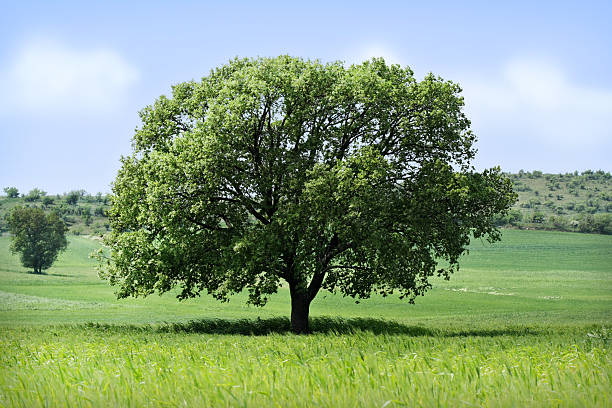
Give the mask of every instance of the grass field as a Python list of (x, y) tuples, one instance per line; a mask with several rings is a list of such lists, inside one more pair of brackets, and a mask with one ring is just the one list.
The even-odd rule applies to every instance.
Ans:
[(435, 280), (433, 289), (413, 306), (397, 299), (374, 297), (357, 304), (350, 298), (321, 293), (311, 307), (313, 336), (296, 336), (288, 333), (288, 293), (282, 288), (264, 309), (246, 306), (240, 294), (226, 304), (204, 297), (180, 303), (170, 294), (142, 299), (115, 300), (112, 288), (98, 279), (88, 254), (100, 244), (84, 237), (72, 237), (70, 246), (46, 276), (30, 275), (8, 251), (8, 236), (0, 237), (0, 406), (395, 406), (612, 406), (612, 366), (608, 352), (612, 322), (612, 236), (552, 232), (506, 230), (503, 242), (492, 245), (474, 241), (460, 271), (448, 281)]

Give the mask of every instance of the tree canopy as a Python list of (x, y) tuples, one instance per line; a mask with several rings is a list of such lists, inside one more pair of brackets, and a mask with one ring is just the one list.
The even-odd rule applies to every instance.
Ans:
[(465, 252), (471, 236), (500, 239), (491, 217), (506, 211), (516, 198), (510, 183), (497, 168), (476, 172), (470, 164), (476, 152), (459, 85), (430, 74), (418, 82), (411, 70), (376, 59), (346, 68), (341, 62), (326, 63), (282, 56), (276, 58), (236, 59), (212, 71), (206, 78), (173, 86), (171, 97), (162, 96), (140, 112), (142, 123), (133, 137), (133, 153), (125, 158), (114, 183), (110, 219), (112, 231), (104, 240), (110, 248), (110, 258), (101, 258), (101, 276), (119, 286), (118, 297), (146, 295), (179, 287), (179, 299), (196, 296), (203, 290), (223, 301), (231, 294), (247, 289), (252, 304), (261, 305), (285, 282), (292, 298), (292, 330), (307, 333), (309, 306), (321, 288), (364, 299), (374, 292), (386, 295), (396, 292), (411, 302), (430, 287), (428, 279), (436, 273), (448, 278), (458, 267), (459, 257)]
[(31, 207), (16, 207), (10, 212), (9, 223), (10, 232), (13, 234), (11, 248), (12, 253), (20, 253), (23, 266), (29, 268), (33, 268), (33, 272), (39, 274), (50, 267), (56, 259), (60, 251), (64, 250), (68, 244), (65, 236), (66, 226), (56, 212), (46, 214), (41, 208)]
[(7, 195), (7, 197), (11, 198), (15, 198), (19, 197), (19, 193), (17, 188), (15, 187), (6, 187), (5, 186), (4, 191)]

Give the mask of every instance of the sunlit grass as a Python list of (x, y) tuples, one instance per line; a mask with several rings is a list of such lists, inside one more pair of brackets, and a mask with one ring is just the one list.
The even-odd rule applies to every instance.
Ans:
[(579, 331), (524, 334), (511, 333), (486, 336), (465, 336), (452, 332), (440, 331), (434, 335), (393, 335), (356, 331), (350, 334), (319, 334), (303, 336), (273, 334), (261, 336), (219, 335), (188, 333), (170, 333), (152, 329), (81, 327), (10, 329), (0, 334), (0, 404), (4, 406), (291, 406), (462, 406), (609, 406), (612, 374), (610, 358), (604, 340), (594, 339)]
[(237, 295), (227, 304), (205, 297), (178, 303), (172, 293), (159, 297), (117, 300), (107, 283), (99, 280), (88, 255), (99, 243), (80, 237), (71, 238), (70, 248), (44, 276), (32, 275), (19, 265), (18, 258), (8, 252), (8, 237), (0, 237), (0, 407), (69, 406), (253, 406), (391, 407), (396, 406), (611, 406), (612, 366), (608, 352), (612, 327), (612, 236), (530, 231), (505, 231), (503, 242), (491, 245), (475, 241), (461, 271), (448, 281), (434, 280), (434, 288), (414, 306), (395, 298), (372, 297), (356, 305), (352, 299), (322, 292), (312, 305), (312, 336), (296, 336), (289, 333), (289, 302), (287, 290), (281, 288), (264, 309), (247, 306), (243, 295)]

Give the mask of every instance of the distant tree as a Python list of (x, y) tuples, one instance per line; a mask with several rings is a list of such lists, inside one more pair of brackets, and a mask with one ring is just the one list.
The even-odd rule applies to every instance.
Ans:
[(58, 254), (67, 247), (67, 241), (65, 235), (67, 228), (56, 212), (46, 214), (41, 208), (29, 207), (16, 207), (11, 211), (9, 219), (9, 228), (12, 235), (11, 252), (20, 253), (22, 264), (27, 268), (33, 268), (34, 273), (41, 274), (43, 270), (48, 269), (56, 259)]
[(531, 208), (535, 208), (541, 205), (541, 201), (539, 199), (535, 199), (533, 198), (529, 200), (530, 209)]
[(51, 197), (46, 196), (42, 198), (42, 203), (44, 206), (48, 206), (53, 205), (54, 201), (55, 200)]
[(612, 234), (612, 216), (609, 214), (598, 214), (594, 215), (590, 214), (581, 214), (579, 221), (579, 228), (581, 232), (593, 233), (606, 234)]
[(528, 185), (524, 183), (520, 182), (517, 181), (514, 185), (514, 190), (520, 192), (525, 192), (532, 191), (532, 188)]
[(595, 220), (595, 231), (601, 234), (608, 234), (608, 235), (612, 234), (612, 216), (609, 214), (598, 214), (594, 216)]
[(90, 207), (81, 207), (80, 210), (80, 215), (84, 223), (88, 226), (91, 224), (92, 220), (91, 211)]
[(102, 217), (106, 217), (106, 213), (104, 207), (103, 207), (99, 206), (101, 207), (96, 207), (94, 211), (94, 215), (97, 216)]
[(67, 193), (65, 198), (66, 202), (70, 205), (76, 205), (81, 197), (83, 196), (82, 191), (72, 191), (68, 193)]
[(35, 189), (30, 190), (27, 195), (24, 196), (25, 201), (30, 202), (36, 201), (40, 199), (42, 198), (40, 197), (46, 196), (46, 192), (39, 189), (37, 188), (33, 188)]
[(216, 70), (199, 83), (189, 82), (173, 86), (173, 98), (162, 97), (141, 112), (142, 126), (134, 135), (134, 154), (125, 158), (113, 187), (110, 234), (104, 239), (110, 250), (110, 259), (102, 258), (102, 276), (119, 285), (118, 297), (145, 295), (179, 286), (178, 298), (190, 298), (204, 290), (220, 299), (247, 289), (250, 303), (263, 305), (285, 280), (291, 297), (291, 325), (294, 333), (308, 332), (309, 306), (321, 288), (366, 299), (372, 292), (388, 295), (395, 291), (412, 301), (430, 288), (429, 278), (436, 274), (449, 278), (473, 236), (497, 240), (501, 237), (493, 222), (493, 215), (505, 212), (516, 199), (510, 182), (498, 168), (477, 172), (469, 165), (475, 153), (469, 120), (464, 116), (460, 86), (430, 74), (418, 83), (410, 70), (377, 59), (347, 68), (341, 63), (324, 64), (283, 56), (274, 59), (236, 60)]
[(554, 229), (556, 230), (565, 231), (570, 230), (571, 226), (570, 222), (567, 219), (560, 215), (554, 216), (554, 215), (549, 217), (547, 221), (549, 225), (549, 227)]
[(5, 186), (4, 191), (7, 195), (7, 197), (11, 198), (15, 198), (19, 197), (19, 193), (17, 188), (15, 187), (6, 187)]
[(510, 210), (506, 215), (500, 214), (494, 217), (494, 221), (495, 225), (500, 226), (510, 225), (515, 226), (519, 224), (523, 219), (523, 213), (519, 210)]
[(522, 220), (523, 219), (523, 215), (521, 211), (519, 210), (510, 210), (506, 216), (506, 223), (514, 226), (519, 224)]

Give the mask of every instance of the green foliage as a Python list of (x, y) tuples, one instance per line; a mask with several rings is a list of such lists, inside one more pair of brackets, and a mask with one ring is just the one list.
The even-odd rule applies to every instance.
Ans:
[(40, 200), (40, 199), (46, 195), (46, 192), (43, 191), (37, 188), (33, 188), (28, 194), (24, 196), (24, 200), (27, 202), (32, 202)]
[(94, 215), (100, 217), (106, 217), (107, 215), (105, 210), (104, 207), (100, 206), (98, 207), (96, 207), (94, 211)]
[(43, 206), (49, 206), (54, 204), (54, 199), (52, 197), (46, 196), (44, 198), (43, 196), (42, 202)]
[(11, 198), (15, 198), (19, 197), (19, 193), (17, 188), (15, 187), (6, 187), (5, 186), (4, 191), (7, 195), (7, 197)]
[(411, 301), (430, 287), (429, 278), (436, 274), (447, 277), (458, 268), (459, 257), (465, 252), (471, 234), (494, 241), (500, 237), (493, 223), (493, 215), (505, 212), (516, 198), (509, 181), (495, 168), (478, 174), (468, 165), (475, 154), (474, 143), (458, 85), (429, 74), (422, 82), (415, 81), (412, 71), (377, 59), (347, 68), (341, 62), (326, 64), (283, 56), (276, 58), (234, 60), (212, 72), (200, 82), (187, 82), (174, 86), (172, 98), (163, 96), (141, 112), (142, 125), (133, 138), (134, 154), (125, 158), (115, 182), (110, 213), (111, 233), (104, 239), (111, 252), (111, 259), (101, 258), (101, 275), (119, 288), (118, 297), (146, 295), (179, 287), (181, 299), (197, 296), (203, 290), (220, 299), (247, 288), (251, 304), (263, 305), (285, 280), (292, 296), (292, 323), (295, 331), (307, 331), (309, 305), (321, 288), (364, 299), (374, 292), (387, 295), (396, 291)]
[(84, 197), (86, 193), (84, 190), (76, 190), (68, 193), (65, 196), (66, 203), (70, 205), (76, 205), (82, 197)]
[(12, 252), (21, 254), (21, 261), (24, 266), (29, 268), (33, 268), (34, 273), (40, 274), (44, 270), (49, 268), (56, 259), (59, 252), (64, 250), (67, 246), (67, 241), (65, 237), (66, 226), (55, 212), (47, 214), (41, 209), (37, 208), (21, 207), (15, 207), (10, 214), (9, 222), (10, 232), (13, 234), (11, 248)]
[(593, 215), (589, 214), (585, 214), (578, 220), (579, 224), (579, 230), (582, 232), (594, 233), (607, 234), (612, 234), (612, 215), (608, 214), (599, 214)]
[(494, 217), (494, 221), (495, 225), (500, 226), (508, 225), (513, 226), (517, 226), (522, 222), (523, 218), (523, 213), (519, 210), (511, 210), (506, 214), (499, 214)]

